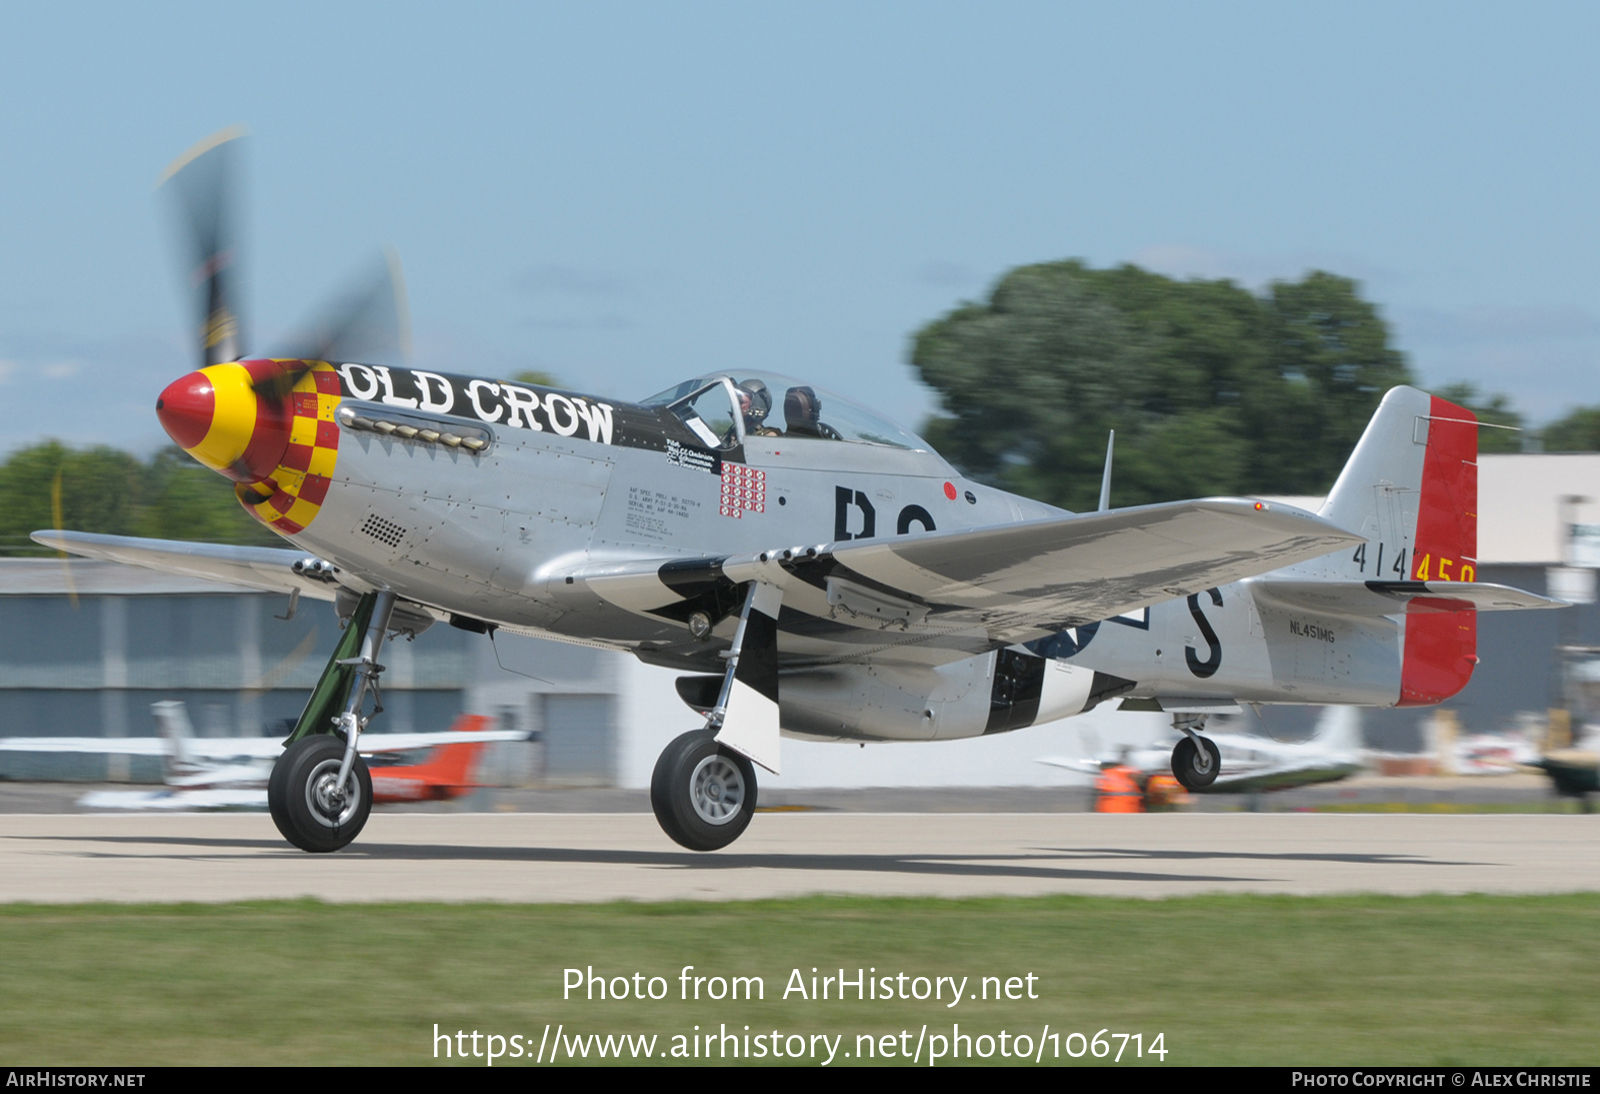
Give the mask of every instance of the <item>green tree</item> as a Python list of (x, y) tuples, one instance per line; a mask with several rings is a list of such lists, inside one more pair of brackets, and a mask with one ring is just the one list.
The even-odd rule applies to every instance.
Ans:
[(285, 541), (257, 520), (236, 499), (233, 482), (200, 465), (175, 445), (160, 449), (142, 469), (145, 502), (138, 523), (138, 534), (161, 538), (244, 545), (285, 546)]
[(1572, 410), (1564, 417), (1546, 426), (1542, 434), (1543, 450), (1547, 452), (1581, 452), (1600, 451), (1600, 407), (1580, 407)]
[(516, 373), (509, 378), (514, 381), (540, 387), (555, 388), (562, 386), (559, 381), (553, 374), (540, 370), (523, 370)]
[(1478, 433), (1478, 445), (1480, 453), (1515, 453), (1523, 451), (1524, 419), (1512, 406), (1509, 397), (1503, 394), (1483, 395), (1471, 383), (1460, 382), (1437, 389), (1433, 394), (1472, 411), (1480, 423), (1509, 427), (1505, 428), (1479, 428)]
[(174, 446), (161, 450), (145, 463), (125, 452), (102, 446), (76, 451), (54, 440), (14, 451), (0, 466), (0, 548), (15, 554), (49, 554), (27, 538), (32, 531), (58, 527), (76, 531), (241, 544), (282, 545), (283, 541), (245, 512), (235, 498), (231, 482), (201, 466)]
[(1130, 265), (1094, 271), (1076, 260), (1018, 268), (1001, 279), (986, 302), (965, 304), (919, 331), (912, 346), (912, 363), (938, 392), (947, 415), (928, 425), (929, 440), (969, 475), (1079, 511), (1096, 504), (1107, 429), (1117, 430), (1113, 501), (1118, 506), (1222, 493), (1314, 493), (1328, 489), (1385, 390), (1411, 379), (1400, 354), (1390, 347), (1387, 326), (1350, 280), (1318, 271), (1257, 296), (1228, 281), (1177, 281)]

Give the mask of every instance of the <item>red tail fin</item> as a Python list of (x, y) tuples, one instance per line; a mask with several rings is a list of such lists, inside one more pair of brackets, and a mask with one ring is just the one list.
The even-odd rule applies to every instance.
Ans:
[[(428, 800), (444, 800), (458, 797), (473, 785), (470, 781), (471, 768), (483, 747), (482, 741), (434, 746), (422, 764), (371, 768), (375, 802), (390, 802)], [(459, 731), (469, 731), (487, 728), (488, 718), (480, 715), (461, 715), (451, 729)]]
[[(468, 778), (470, 767), (483, 748), (481, 741), (467, 743), (436, 746), (428, 760), (416, 766), (415, 771), (434, 785), (444, 788), (464, 787), (469, 785)], [(487, 716), (462, 714), (451, 728), (455, 731), (471, 731), (489, 728)]]
[[(1474, 581), (1476, 576), (1477, 474), (1477, 423), (1473, 412), (1433, 396), (1429, 421), (1410, 577), (1419, 581)], [(1456, 694), (1469, 682), (1476, 661), (1476, 612), (1412, 613), (1406, 618), (1400, 706), (1430, 705)]]

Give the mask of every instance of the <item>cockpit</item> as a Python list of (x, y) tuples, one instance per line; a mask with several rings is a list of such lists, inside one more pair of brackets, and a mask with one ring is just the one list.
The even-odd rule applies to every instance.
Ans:
[(930, 446), (920, 438), (892, 422), (843, 397), (789, 377), (767, 372), (736, 371), (698, 376), (642, 401), (644, 405), (666, 408), (682, 420), (709, 449), (732, 449), (751, 437), (778, 437), (806, 442), (841, 442), (884, 446), (913, 451), (930, 451)]

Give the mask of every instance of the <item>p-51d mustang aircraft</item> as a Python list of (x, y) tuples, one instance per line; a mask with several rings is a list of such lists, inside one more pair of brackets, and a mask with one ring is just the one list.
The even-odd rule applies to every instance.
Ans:
[(1475, 611), (1554, 605), (1508, 587), (1475, 584), (1476, 426), (1469, 411), (1407, 387), (1389, 392), (1319, 514), (1250, 499), (1213, 498), (1077, 515), (966, 480), (920, 439), (874, 413), (806, 383), (752, 370), (698, 375), (637, 404), (535, 385), (409, 369), (357, 350), (374, 314), (400, 316), (395, 294), (374, 293), (291, 354), (247, 358), (233, 299), (224, 180), (227, 135), (191, 152), (172, 177), (193, 229), (204, 366), (163, 390), (156, 411), (169, 435), (198, 461), (235, 481), (238, 501), (296, 549), (237, 548), (49, 531), (35, 540), (75, 553), (334, 601), (347, 629), (274, 767), (268, 790), (272, 816), (287, 840), (308, 851), (335, 851), (357, 836), (371, 809), (371, 781), (358, 749), (387, 636), (418, 633), (437, 620), (482, 633), (496, 628), (617, 650), (682, 671), (677, 691), (706, 723), (672, 741), (656, 763), (650, 795), (658, 821), (672, 840), (697, 851), (726, 847), (746, 829), (755, 808), (757, 768), (780, 771), (780, 735), (853, 741), (953, 739), (1014, 730), (1080, 713), (1116, 696), (1174, 714), (1173, 773), (1190, 788), (1214, 781), (1223, 761), (1203, 732), (1206, 715), (1247, 703), (1431, 704), (1460, 690), (1476, 662)]

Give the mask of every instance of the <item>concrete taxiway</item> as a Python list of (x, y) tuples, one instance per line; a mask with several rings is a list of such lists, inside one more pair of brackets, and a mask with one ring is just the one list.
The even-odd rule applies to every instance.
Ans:
[(216, 901), (312, 897), (330, 901), (471, 901), (560, 902), (760, 899), (818, 893), (945, 896), (1076, 894), (1164, 897), (1211, 892), (1287, 893), (1565, 892), (1600, 889), (1600, 817), (1569, 815), (1174, 814), (1127, 816), (1052, 813), (920, 814), (819, 812), (762, 814), (733, 848), (713, 854), (690, 853), (669, 842), (648, 814), (375, 814), (358, 841), (337, 855), (309, 855), (288, 847), (263, 815), (20, 815), (0, 816), (0, 900), (43, 902), (116, 901)]

